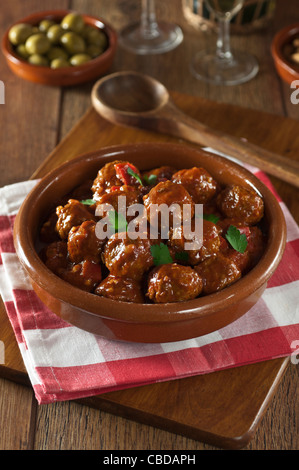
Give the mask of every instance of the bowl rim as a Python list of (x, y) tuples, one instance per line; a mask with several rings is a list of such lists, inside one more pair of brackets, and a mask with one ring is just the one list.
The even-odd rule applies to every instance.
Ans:
[(67, 9), (60, 9), (58, 10), (49, 10), (33, 12), (33, 13), (11, 24), (6, 30), (2, 39), (2, 52), (6, 59), (18, 66), (18, 65), (30, 71), (36, 71), (36, 74), (40, 74), (45, 73), (50, 74), (54, 77), (62, 73), (67, 76), (79, 73), (101, 64), (116, 48), (117, 44), (117, 34), (113, 27), (105, 20), (103, 18), (94, 16), (86, 13), (79, 13), (83, 18), (92, 22), (101, 24), (103, 27), (101, 28), (106, 34), (108, 38), (109, 44), (106, 50), (99, 56), (86, 63), (78, 66), (66, 67), (58, 69), (52, 69), (48, 66), (40, 66), (31, 64), (17, 55), (14, 51), (8, 37), (9, 31), (12, 27), (20, 23), (29, 23), (33, 24), (43, 18), (62, 18), (68, 14), (75, 12), (75, 10)]
[[(155, 151), (165, 148), (181, 152), (192, 152), (196, 154), (200, 150), (185, 144), (154, 142), (145, 142), (141, 143), (117, 145), (102, 148), (98, 150), (82, 154), (66, 162), (52, 170), (37, 183), (27, 196), (17, 214), (14, 227), (14, 240), (16, 252), (22, 265), (29, 275), (32, 281), (62, 303), (68, 304), (89, 314), (112, 320), (120, 320), (128, 322), (153, 324), (174, 321), (183, 321), (210, 316), (222, 309), (235, 305), (265, 285), (277, 267), (282, 257), (286, 241), (286, 225), (284, 215), (278, 202), (270, 190), (254, 175), (238, 164), (221, 156), (206, 152), (208, 158), (212, 158), (227, 165), (243, 175), (245, 182), (256, 189), (266, 200), (269, 212), (276, 215), (272, 220), (272, 225), (266, 249), (262, 257), (256, 266), (236, 283), (218, 292), (191, 300), (182, 302), (162, 304), (142, 304), (142, 312), (136, 307), (137, 303), (122, 302), (98, 296), (75, 287), (59, 278), (47, 268), (38, 255), (26, 221), (30, 220), (30, 210), (35, 201), (51, 188), (57, 177), (69, 172), (83, 161), (88, 162), (98, 158), (112, 161), (118, 157), (127, 155), (137, 151), (145, 146)], [(102, 304), (105, 314), (100, 313)], [(125, 316), (121, 306), (125, 305)], [(281, 236), (277, 237), (278, 232)]]
[(297, 22), (283, 28), (276, 33), (272, 41), (271, 48), (272, 54), (277, 63), (291, 75), (294, 77), (294, 80), (299, 77), (299, 70), (294, 69), (291, 64), (287, 61), (282, 52), (282, 47), (286, 42), (286, 41), (299, 32), (299, 23)]

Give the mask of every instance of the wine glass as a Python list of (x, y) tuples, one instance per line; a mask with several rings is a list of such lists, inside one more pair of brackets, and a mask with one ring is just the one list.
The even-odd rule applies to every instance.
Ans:
[(259, 67), (256, 58), (250, 54), (239, 51), (231, 51), (230, 44), (230, 20), (243, 8), (244, 0), (205, 0), (208, 8), (216, 17), (219, 25), (218, 40), (217, 38), (216, 50), (210, 51), (203, 50), (196, 54), (191, 65), (191, 71), (197, 78), (213, 84), (224, 85), (234, 85), (246, 82), (251, 79), (257, 74)]
[(157, 21), (156, 17), (154, 0), (142, 0), (142, 9), (140, 21), (138, 23), (130, 24), (121, 31), (119, 35), (119, 41), (122, 46), (132, 52), (139, 54), (156, 54), (166, 52), (171, 50), (178, 46), (183, 41), (183, 33), (181, 29), (178, 25), (167, 23), (168, 22)]

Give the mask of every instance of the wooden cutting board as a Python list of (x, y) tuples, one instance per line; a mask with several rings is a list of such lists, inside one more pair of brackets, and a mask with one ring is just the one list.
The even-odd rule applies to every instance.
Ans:
[[(119, 391), (80, 400), (80, 403), (147, 424), (200, 441), (223, 448), (235, 449), (244, 447), (251, 439), (271, 399), (288, 364), (287, 358), (230, 369), (209, 374)], [(210, 126), (239, 137), (245, 137), (250, 141), (268, 149), (296, 159), (296, 151), (299, 147), (299, 122), (268, 114), (176, 93), (171, 93), (172, 97), (177, 106), (194, 118), (205, 122)], [(31, 178), (39, 178), (58, 165), (76, 156), (105, 146), (144, 141), (177, 141), (177, 139), (140, 130), (112, 125), (99, 116), (91, 107), (86, 114), (37, 170)], [(28, 377), (11, 327), (2, 304), (0, 311), (0, 339), (5, 344), (5, 365), (0, 366), (0, 376), (22, 384), (30, 385)], [(291, 195), (293, 189), (288, 187)]]

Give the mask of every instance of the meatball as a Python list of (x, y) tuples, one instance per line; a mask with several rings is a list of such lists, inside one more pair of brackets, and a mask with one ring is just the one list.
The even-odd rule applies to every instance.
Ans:
[(250, 235), (248, 239), (248, 243), (247, 250), (249, 254), (250, 260), (249, 266), (250, 264), (250, 269), (257, 264), (263, 253), (265, 244), (264, 241), (264, 236), (262, 232), (259, 228), (260, 227), (253, 226), (255, 227), (250, 227)]
[(169, 180), (171, 180), (173, 174), (177, 171), (175, 168), (168, 166), (161, 166), (163, 167), (156, 168), (152, 170), (148, 171), (142, 173), (142, 177), (144, 181), (150, 185), (155, 185), (162, 181)]
[[(187, 219), (192, 218), (194, 214), (194, 204), (190, 195), (183, 186), (167, 180), (167, 181), (158, 183), (157, 185), (153, 187), (149, 193), (143, 197), (143, 200), (148, 220), (151, 224), (167, 231), (167, 227), (173, 227), (176, 215), (180, 217), (180, 221)], [(173, 204), (174, 207), (179, 209), (178, 212), (174, 211), (166, 214), (167, 220), (160, 211), (159, 206), (164, 205), (170, 208)], [(188, 206), (190, 210), (189, 212), (184, 210), (184, 206)]]
[(67, 243), (64, 241), (56, 241), (48, 245), (45, 251), (45, 263), (48, 268), (53, 272), (58, 275), (64, 270), (68, 268), (68, 258)]
[(262, 255), (264, 248), (264, 237), (261, 231), (258, 227), (254, 226), (255, 227), (239, 227), (240, 232), (245, 234), (248, 242), (245, 252), (241, 253), (231, 248), (227, 252), (227, 256), (234, 261), (243, 274), (247, 272), (255, 266), (259, 260)]
[(122, 186), (123, 183), (116, 174), (115, 165), (122, 162), (117, 160), (117, 161), (107, 163), (99, 170), (97, 175), (92, 185), (92, 190), (95, 201), (98, 197), (100, 195), (108, 189), (114, 186)]
[(202, 204), (206, 203), (212, 199), (216, 193), (218, 186), (217, 182), (213, 178), (205, 169), (196, 167), (192, 167), (194, 168), (180, 170), (174, 174), (173, 173), (172, 180), (173, 182), (184, 186), (191, 196), (195, 204)]
[(101, 253), (105, 240), (100, 240), (96, 235), (95, 228), (96, 230), (96, 222), (88, 220), (89, 221), (84, 221), (80, 226), (72, 227), (68, 235), (68, 240), (67, 245), (68, 249), (69, 257), (71, 261), (77, 264), (84, 260), (89, 260), (98, 263), (101, 261)]
[(236, 185), (228, 186), (228, 187), (221, 191), (217, 197), (217, 206), (223, 215), (228, 218), (232, 218), (241, 219), (245, 225), (253, 225), (258, 223), (262, 219), (264, 212), (264, 204), (262, 199), (255, 191)]
[(62, 279), (77, 287), (90, 292), (102, 281), (102, 272), (100, 264), (94, 262), (89, 260), (83, 260), (81, 263), (73, 264), (68, 257), (67, 244), (65, 240), (52, 243), (47, 247), (45, 255), (45, 264), (50, 270)]
[[(102, 205), (108, 204), (113, 207), (116, 212), (119, 212), (119, 208), (118, 206), (120, 201), (119, 197), (125, 197), (125, 206), (126, 214), (128, 208), (134, 204), (141, 204), (142, 200), (141, 192), (138, 188), (133, 186), (124, 185), (122, 186), (115, 186), (110, 189), (109, 192), (104, 193), (97, 199), (96, 203), (97, 207), (96, 214), (99, 214), (99, 206)], [(126, 217), (127, 221), (129, 222), (135, 218), (134, 214)], [(107, 215), (107, 212), (104, 210), (102, 215), (103, 217)]]
[(59, 240), (59, 238), (58, 234), (56, 230), (57, 217), (56, 212), (53, 212), (43, 224), (40, 231), (40, 240), (45, 243), (50, 243)]
[(68, 268), (60, 271), (59, 275), (62, 279), (76, 287), (88, 292), (92, 292), (97, 285), (101, 282), (102, 278), (102, 272), (101, 265), (88, 260), (85, 260), (80, 263), (74, 265), (70, 264)]
[(56, 212), (58, 219), (56, 225), (56, 229), (62, 240), (67, 239), (68, 234), (72, 227), (80, 225), (83, 222), (87, 220), (96, 220), (96, 218), (86, 206), (80, 202), (71, 198), (65, 206), (59, 206), (56, 208)]
[(145, 272), (149, 270), (153, 265), (153, 258), (151, 252), (151, 241), (147, 238), (148, 234), (144, 234), (145, 238), (139, 237), (135, 239), (130, 238), (127, 233), (116, 233), (108, 240), (102, 254), (102, 260), (112, 275), (125, 277), (137, 280), (141, 280)]
[(202, 279), (203, 285), (202, 293), (206, 295), (219, 291), (230, 285), (240, 279), (241, 275), (241, 271), (233, 261), (219, 252), (217, 255), (209, 258), (204, 261), (198, 265), (194, 267), (196, 271)]
[(144, 303), (144, 298), (141, 287), (140, 282), (127, 278), (110, 275), (108, 275), (97, 287), (94, 292), (95, 294), (114, 300), (133, 303)]
[(202, 292), (202, 280), (196, 271), (189, 266), (184, 266), (174, 263), (170, 264), (165, 264), (155, 268), (152, 271), (149, 275), (148, 284), (147, 297), (155, 303), (162, 303), (186, 301), (196, 298)]
[(221, 230), (223, 234), (225, 234), (230, 226), (232, 225), (238, 228), (242, 228), (244, 229), (247, 225), (247, 223), (243, 221), (245, 220), (234, 218), (225, 218), (217, 221), (217, 225)]
[(93, 193), (92, 195), (91, 187), (93, 183), (93, 181), (92, 180), (88, 180), (83, 183), (75, 188), (71, 193), (70, 198), (75, 199), (80, 201), (88, 199), (92, 199)]
[[(212, 222), (202, 219), (202, 236), (194, 234), (191, 240), (187, 239), (184, 235), (184, 227), (182, 226), (175, 228), (170, 231), (170, 237), (168, 243), (169, 248), (174, 251), (174, 256), (177, 260), (180, 256), (176, 255), (185, 252), (186, 256), (181, 259), (194, 266), (211, 256), (215, 254), (219, 251), (221, 243), (219, 233), (220, 235), (220, 229)], [(186, 244), (194, 241), (198, 243), (199, 247), (197, 248), (186, 250)], [(192, 219), (191, 224), (191, 229), (193, 233), (195, 232), (195, 219)]]

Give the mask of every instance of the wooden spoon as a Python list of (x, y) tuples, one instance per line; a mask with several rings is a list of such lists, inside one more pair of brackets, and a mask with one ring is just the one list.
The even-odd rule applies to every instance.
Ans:
[(190, 142), (213, 148), (213, 149), (252, 165), (299, 188), (299, 163), (261, 148), (249, 142), (245, 139), (240, 139), (208, 127), (202, 123), (189, 117), (178, 109), (172, 101), (166, 88), (161, 83), (147, 75), (129, 71), (130, 72), (120, 72), (109, 75), (97, 81), (92, 90), (92, 103), (97, 112), (112, 123), (142, 128), (182, 138)]

